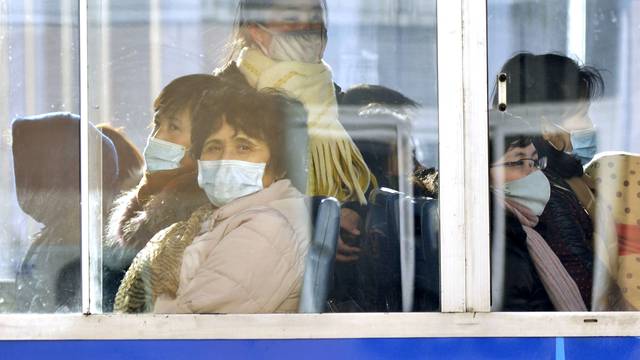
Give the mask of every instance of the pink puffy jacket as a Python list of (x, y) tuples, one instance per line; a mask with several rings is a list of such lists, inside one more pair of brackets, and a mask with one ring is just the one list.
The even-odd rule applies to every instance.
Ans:
[(236, 200), (218, 209), (202, 225), (200, 233), (185, 250), (181, 268), (179, 285), (176, 298), (165, 295), (159, 296), (154, 305), (154, 313), (264, 313), (297, 311), (307, 250), (310, 242), (309, 212), (305, 204), (303, 195), (286, 180), (280, 180), (260, 192)]

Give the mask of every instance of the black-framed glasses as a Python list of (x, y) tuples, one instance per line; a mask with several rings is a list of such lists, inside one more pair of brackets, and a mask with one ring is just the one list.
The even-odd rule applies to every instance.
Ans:
[(529, 164), (533, 167), (540, 170), (544, 170), (547, 166), (547, 157), (543, 157), (538, 159), (527, 158), (523, 158), (515, 161), (492, 164), (490, 168), (501, 166), (508, 167), (512, 167), (525, 166), (525, 164)]

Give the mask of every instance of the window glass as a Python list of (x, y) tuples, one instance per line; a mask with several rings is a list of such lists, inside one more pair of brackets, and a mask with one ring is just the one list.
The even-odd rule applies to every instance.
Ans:
[[(121, 149), (114, 140), (119, 161), (118, 199), (113, 205), (103, 241), (101, 286), (104, 312), (201, 313), (439, 311), (438, 163), (435, 1), (239, 1), (186, 1), (89, 1), (89, 80), (90, 122), (107, 123), (124, 139)], [(297, 189), (282, 190), (286, 179)], [(320, 202), (328, 196), (336, 198), (338, 203)], [(291, 197), (298, 190), (304, 197)]]
[(0, 196), (3, 200), (0, 206), (0, 312), (20, 313), (31, 312), (80, 312), (79, 263), (80, 249), (79, 156), (79, 119), (69, 113), (79, 113), (77, 2), (64, 1), (0, 1)]
[(640, 7), (633, 1), (490, 1), (488, 5), (490, 124), (490, 164), (492, 205), (492, 309), (498, 311), (600, 311), (637, 310), (640, 305), (639, 259), (640, 148), (636, 140), (640, 134), (640, 119), (637, 109), (639, 67), (637, 30), (640, 25)]

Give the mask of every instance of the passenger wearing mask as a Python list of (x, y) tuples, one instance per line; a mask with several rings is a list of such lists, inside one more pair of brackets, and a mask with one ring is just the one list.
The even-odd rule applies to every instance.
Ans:
[(546, 165), (546, 158), (540, 158), (534, 144), (528, 125), (523, 121), (501, 114), (491, 113), (492, 145), (490, 169), (490, 180), (493, 203), (492, 280), (494, 310), (503, 311), (586, 311), (587, 307), (575, 282), (544, 238), (535, 230), (550, 198), (551, 186), (548, 179), (541, 171)]
[[(240, 0), (234, 32), (230, 45), (230, 54), (224, 67), (215, 72), (221, 76), (258, 89), (269, 87), (280, 89), (303, 103), (309, 114), (308, 120), (309, 142), (308, 147), (298, 151), (308, 151), (309, 163), (306, 187), (306, 194), (313, 195), (333, 196), (342, 202), (354, 201), (366, 205), (367, 192), (377, 185), (360, 152), (339, 121), (338, 110), (339, 87), (333, 83), (331, 68), (322, 60), (327, 42), (327, 8), (325, 0)], [(359, 214), (351, 209), (343, 208), (341, 214), (342, 233), (357, 237), (360, 233), (358, 225), (361, 221)], [(345, 244), (340, 237), (337, 260), (349, 261), (357, 250), (345, 252)]]
[(286, 142), (296, 140), (288, 138), (288, 128), (306, 122), (306, 112), (301, 103), (274, 92), (247, 88), (241, 91), (208, 92), (195, 110), (191, 152), (198, 165), (197, 183), (207, 195), (208, 202), (189, 217), (159, 232), (138, 255), (129, 269), (116, 296), (116, 311), (126, 312), (187, 313), (264, 313), (297, 311), (301, 288), (305, 257), (310, 240), (308, 212), (303, 195), (288, 181), (290, 157), (305, 160), (287, 151)]
[(596, 150), (595, 129), (588, 115), (589, 104), (603, 92), (604, 86), (602, 77), (596, 69), (579, 65), (574, 61), (562, 55), (550, 54), (537, 55), (523, 53), (514, 56), (505, 63), (501, 70), (507, 77), (505, 95), (496, 87), (493, 102), (497, 109), (501, 96), (506, 100), (506, 113), (523, 118), (538, 128), (541, 135), (534, 143), (539, 155), (547, 158), (547, 166), (544, 173), (551, 183), (551, 193), (549, 201), (536, 228), (556, 254), (577, 285), (588, 309), (599, 310), (612, 309), (619, 300), (619, 292), (615, 284), (611, 281), (615, 272), (615, 235), (611, 235), (610, 215), (595, 216), (597, 206), (591, 187), (591, 180), (584, 176), (583, 165), (591, 160)]
[(196, 166), (190, 155), (192, 126), (192, 110), (205, 91), (219, 88), (221, 83), (216, 77), (206, 74), (192, 74), (175, 79), (166, 86), (155, 100), (153, 106), (154, 113), (153, 128), (144, 151), (145, 170), (144, 176), (136, 188), (121, 195), (114, 205), (107, 230), (107, 247), (105, 251), (105, 264), (111, 269), (112, 279), (103, 284), (105, 295), (104, 307), (106, 312), (111, 310), (116, 292), (121, 280), (135, 256), (157, 232), (174, 223), (188, 218), (193, 211), (207, 202), (207, 198), (198, 186), (196, 180)]

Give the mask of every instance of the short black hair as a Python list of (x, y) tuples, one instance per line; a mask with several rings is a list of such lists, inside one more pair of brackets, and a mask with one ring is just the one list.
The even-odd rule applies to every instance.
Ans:
[(417, 102), (397, 91), (387, 87), (379, 85), (359, 84), (347, 89), (342, 96), (341, 105), (353, 106), (360, 107), (375, 104), (385, 105), (391, 107), (412, 107), (414, 108), (420, 106)]
[[(584, 102), (588, 103), (604, 95), (605, 85), (602, 75), (599, 70), (593, 67), (581, 65), (567, 56), (551, 53), (536, 55), (524, 52), (514, 55), (502, 66), (501, 73), (507, 74), (507, 92), (506, 96), (508, 111), (516, 115), (528, 117), (546, 115), (551, 121), (558, 122), (568, 115), (574, 114), (578, 109), (574, 104)], [(493, 92), (493, 107), (497, 108), (499, 102), (496, 83)], [(537, 107), (532, 105), (542, 105)]]
[[(258, 90), (251, 87), (241, 87), (228, 84), (222, 88), (212, 91), (205, 92), (194, 111), (191, 137), (192, 141), (191, 153), (194, 158), (200, 158), (205, 141), (212, 134), (220, 129), (224, 121), (230, 126), (245, 133), (250, 137), (266, 142), (271, 153), (270, 168), (276, 174), (285, 173), (291, 179), (296, 172), (305, 170), (308, 154), (307, 129), (307, 112), (301, 102), (285, 95), (280, 91), (269, 88)], [(300, 188), (303, 184), (293, 184)]]

